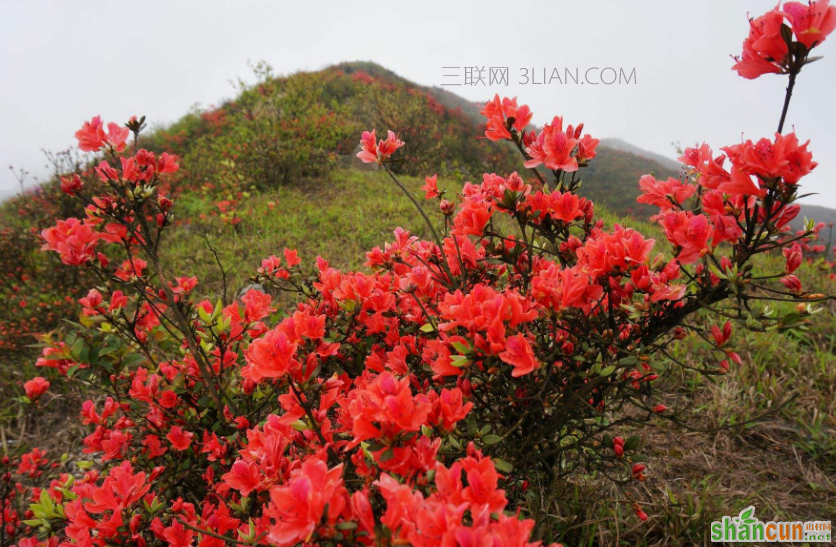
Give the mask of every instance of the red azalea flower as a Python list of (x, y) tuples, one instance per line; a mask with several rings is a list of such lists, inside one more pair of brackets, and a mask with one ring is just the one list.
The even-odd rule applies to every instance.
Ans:
[(323, 461), (311, 458), (303, 463), (301, 468), (296, 471), (285, 486), (275, 487), (270, 492), (271, 503), (264, 509), (264, 515), (272, 523), (268, 533), (268, 539), (278, 547), (289, 547), (301, 542), (310, 542), (313, 532), (321, 525), (328, 527), (333, 526), (348, 503), (348, 495), (342, 480), (342, 464), (330, 470)]
[(798, 41), (803, 44), (809, 49), (821, 44), (836, 27), (836, 7), (829, 5), (829, 0), (815, 0), (805, 4), (794, 2), (784, 3), (783, 10)]
[(51, 384), (45, 378), (38, 376), (24, 383), (24, 389), (27, 397), (32, 400), (36, 400), (48, 390)]
[(184, 451), (188, 449), (194, 436), (194, 433), (188, 431), (184, 431), (180, 426), (173, 426), (170, 431), (166, 436), (166, 438), (171, 444), (174, 449), (178, 451)]

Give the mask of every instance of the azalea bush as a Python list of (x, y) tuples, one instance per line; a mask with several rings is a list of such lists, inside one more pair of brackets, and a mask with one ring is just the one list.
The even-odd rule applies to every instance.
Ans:
[[(32, 188), (18, 199), (10, 200), (0, 205), (0, 217), (3, 221), (0, 230), (0, 308), (4, 309), (0, 321), (0, 357), (4, 362), (17, 364), (31, 356), (25, 347), (36, 342), (34, 335), (52, 329), (60, 319), (71, 315), (76, 307), (78, 298), (84, 294), (86, 285), (91, 281), (82, 269), (61, 269), (59, 257), (39, 252), (40, 245), (37, 236), (41, 230), (54, 224), (56, 218), (64, 218), (83, 214), (83, 205), (61, 191), (57, 185)], [(75, 173), (81, 166), (77, 154), (68, 151), (46, 156), (55, 173)]]
[[(703, 375), (731, 374), (742, 361), (731, 345), (734, 329), (779, 330), (794, 326), (828, 296), (807, 293), (793, 273), (804, 260), (804, 244), (816, 231), (812, 224), (799, 234), (791, 231), (801, 179), (816, 167), (807, 143), (783, 129), (794, 79), (836, 23), (836, 10), (824, 0), (802, 8), (792, 2), (753, 21), (737, 69), (746, 77), (773, 72), (789, 75), (790, 84), (776, 135), (712, 150), (708, 145), (687, 149), (681, 159), (688, 172), (680, 179), (641, 178), (639, 203), (655, 206), (666, 244), (624, 226), (604, 227), (591, 202), (577, 195), (584, 168), (595, 160), (598, 140), (559, 117), (533, 132), (529, 107), (498, 96), (484, 106), (487, 138), (519, 149), (529, 173), (485, 176), (451, 196), (427, 176), (423, 201), (410, 194), (390, 168), (405, 144), (396, 133), (363, 132), (358, 158), (387, 172), (427, 222), (428, 240), (397, 229), (391, 242), (368, 252), (366, 272), (341, 272), (320, 257), (307, 266), (292, 248), (263, 259), (252, 281), (296, 297), (294, 308), (280, 314), (270, 294), (252, 286), (239, 300), (211, 302), (200, 297), (200, 279), (171, 269), (161, 257), (176, 208), (168, 182), (180, 168), (175, 157), (138, 148), (144, 120), (133, 118), (123, 126), (93, 118), (76, 133), (80, 149), (105, 156), (95, 168), (97, 186), (70, 176), (61, 188), (85, 206), (83, 218), (68, 218), (42, 231), (43, 248), (98, 279), (82, 299), (77, 325), (50, 336), (37, 365), (53, 371), (53, 381), (33, 377), (24, 388), (33, 406), (58, 380), (94, 388), (78, 413), (88, 429), (82, 456), (55, 457), (36, 448), (2, 460), (2, 544), (34, 545), (304, 545), (527, 546), (558, 540), (552, 522), (556, 488), (574, 474), (595, 472), (621, 484), (640, 521), (648, 518), (634, 485), (651, 473), (639, 452), (638, 439), (622, 433), (651, 420), (680, 420), (656, 392), (659, 378), (678, 364), (669, 348), (688, 335), (701, 337), (715, 347), (717, 359), (691, 371)], [(762, 253), (783, 253), (782, 271), (757, 271), (751, 259)], [(771, 302), (797, 302), (792, 314), (781, 316)], [(439, 207), (445, 222), (435, 225), (424, 207)], [(693, 320), (698, 311), (709, 311), (711, 323)]]

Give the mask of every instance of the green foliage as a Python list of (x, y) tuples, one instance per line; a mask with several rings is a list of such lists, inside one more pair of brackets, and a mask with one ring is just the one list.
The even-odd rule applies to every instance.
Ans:
[(382, 135), (389, 129), (400, 133), (401, 139), (407, 142), (404, 161), (394, 167), (395, 171), (421, 176), (436, 173), (456, 178), (473, 177), (485, 171), (508, 172), (522, 169), (522, 163), (511, 154), (497, 153), (496, 147), (476, 137), (481, 131), (469, 112), (445, 106), (429, 91), (370, 63), (342, 64), (322, 71), (276, 76), (268, 65), (261, 63), (254, 68), (256, 83), (237, 82), (238, 96), (220, 107), (193, 111), (174, 124), (143, 137), (142, 146), (156, 152), (168, 151), (179, 154), (189, 175), (185, 183), (194, 188), (207, 187), (221, 191), (234, 191), (251, 185), (264, 190), (299, 181), (316, 182), (336, 166), (352, 164), (359, 133), (375, 128)]

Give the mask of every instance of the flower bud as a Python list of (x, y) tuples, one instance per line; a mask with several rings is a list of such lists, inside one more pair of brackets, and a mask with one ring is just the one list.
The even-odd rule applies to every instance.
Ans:
[(69, 179), (61, 177), (61, 190), (65, 193), (72, 196), (76, 194), (80, 191), (83, 186), (83, 182), (79, 175), (75, 174)]
[(645, 521), (649, 518), (646, 512), (645, 513), (637, 503), (634, 508), (637, 516), (640, 520)]
[(132, 534), (136, 534), (139, 529), (142, 520), (140, 514), (136, 514), (131, 518), (129, 527)]
[(445, 216), (449, 216), (453, 214), (455, 207), (453, 203), (445, 199), (441, 199), (439, 206), (441, 211)]
[(644, 474), (644, 470), (646, 469), (646, 466), (640, 463), (635, 463), (632, 468), (632, 474), (634, 479), (643, 482), (646, 478)]
[(163, 466), (159, 466), (154, 468), (150, 474), (149, 478), (149, 482), (152, 482), (156, 480), (165, 471), (165, 467)]
[(246, 395), (251, 395), (254, 391), (257, 385), (256, 383), (249, 379), (245, 379), (242, 383), (242, 389)]
[(615, 453), (619, 458), (623, 457), (624, 453), (624, 442), (623, 438), (619, 437), (615, 437), (613, 440), (613, 448)]
[(802, 289), (802, 285), (799, 279), (794, 275), (788, 275), (780, 279), (780, 282), (789, 290), (794, 293), (801, 293)]
[(782, 252), (786, 260), (785, 274), (791, 274), (800, 266), (803, 259), (803, 254), (800, 243), (796, 242), (790, 247), (784, 248)]

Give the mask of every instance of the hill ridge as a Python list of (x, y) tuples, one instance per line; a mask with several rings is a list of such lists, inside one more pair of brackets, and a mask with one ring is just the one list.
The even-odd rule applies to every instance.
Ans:
[[(353, 154), (360, 133), (366, 129), (397, 130), (407, 144), (405, 161), (397, 168), (414, 175), (448, 174), (458, 178), (476, 179), (484, 172), (508, 173), (525, 171), (518, 153), (509, 147), (489, 146), (483, 137), (483, 121), (478, 104), (443, 88), (418, 84), (371, 60), (336, 63), (323, 69), (276, 77), (262, 66), (261, 80), (252, 86), (240, 88), (240, 93), (217, 108), (188, 113), (168, 126), (156, 129), (143, 139), (142, 145), (156, 152), (173, 151), (195, 166), (213, 154), (225, 162), (235, 157), (236, 167), (256, 186), (267, 187), (291, 180), (321, 177), (323, 172), (310, 167), (337, 155), (342, 163), (355, 166)], [(598, 155), (583, 172), (584, 184), (580, 194), (607, 205), (615, 214), (645, 216), (653, 213), (652, 209), (637, 203), (639, 177), (647, 173), (661, 178), (681, 176), (681, 165), (675, 160), (614, 137), (600, 137)], [(271, 165), (251, 166), (246, 160), (250, 142), (235, 145), (245, 149), (232, 152), (222, 148), (230, 133), (240, 129), (240, 120), (230, 124), (228, 120), (259, 103), (271, 102), (270, 89), (279, 96), (289, 88), (312, 97), (313, 112), (302, 112), (303, 118), (290, 130), (280, 134), (254, 135), (259, 140), (271, 139), (286, 149), (257, 159)], [(336, 123), (325, 124), (325, 130), (334, 133), (333, 138), (310, 147), (299, 146), (312, 129), (303, 125), (309, 123), (320, 129), (321, 119), (337, 119)], [(826, 222), (836, 222), (836, 210), (814, 205), (803, 205), (798, 224), (806, 217)], [(19, 193), (11, 190), (0, 197), (1, 202), (15, 202)], [(303, 157), (294, 165), (288, 164), (287, 155)], [(222, 166), (213, 166), (220, 173)]]

